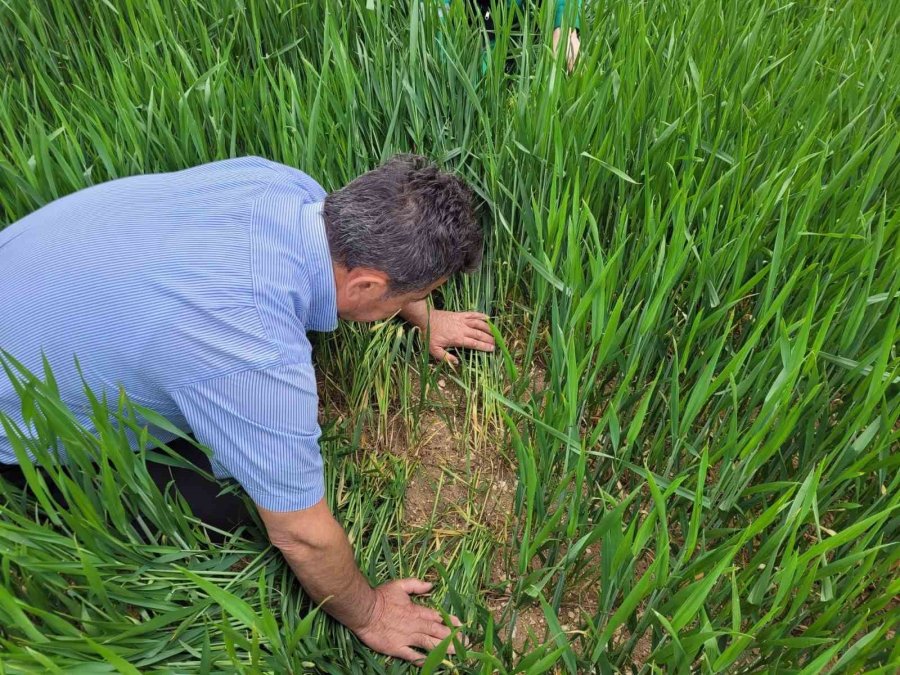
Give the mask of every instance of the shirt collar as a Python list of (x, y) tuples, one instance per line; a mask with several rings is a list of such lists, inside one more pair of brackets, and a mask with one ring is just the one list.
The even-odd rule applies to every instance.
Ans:
[(305, 241), (304, 252), (306, 273), (309, 283), (309, 302), (306, 312), (305, 326), (308, 330), (319, 331), (334, 331), (338, 324), (335, 282), (332, 260), (326, 234), (324, 218), (322, 213), (324, 202), (304, 204), (300, 212), (300, 222)]

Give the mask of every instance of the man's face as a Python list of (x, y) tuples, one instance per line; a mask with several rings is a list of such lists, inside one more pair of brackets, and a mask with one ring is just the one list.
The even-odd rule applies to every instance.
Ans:
[(334, 264), (335, 274), (338, 316), (344, 320), (363, 322), (371, 322), (383, 320), (395, 315), (404, 307), (413, 302), (425, 299), (428, 295), (445, 282), (446, 278), (441, 279), (425, 289), (399, 294), (391, 294), (388, 276), (381, 271), (362, 268), (348, 270), (340, 264)]

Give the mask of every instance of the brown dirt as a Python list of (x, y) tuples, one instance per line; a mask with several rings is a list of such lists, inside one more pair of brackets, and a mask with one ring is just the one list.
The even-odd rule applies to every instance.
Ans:
[(532, 391), (536, 394), (541, 394), (548, 387), (547, 378), (547, 371), (545, 367), (538, 362), (535, 362), (531, 369), (530, 378), (532, 385)]
[(449, 535), (464, 534), (473, 528), (482, 527), (487, 529), (500, 541), (506, 541), (513, 508), (515, 489), (515, 477), (505, 460), (487, 448), (467, 448), (464, 439), (447, 424), (446, 420), (434, 413), (427, 413), (419, 421), (413, 441), (406, 446), (394, 445), (394, 452), (402, 455), (413, 463), (404, 499), (403, 520), (404, 529), (413, 530), (424, 527), (432, 527), (435, 533)]
[(244, 570), (253, 561), (254, 557), (250, 555), (242, 557), (239, 559), (229, 567), (229, 571), (235, 572), (239, 572)]
[[(634, 646), (631, 657), (631, 663), (641, 668), (646, 662), (652, 650), (651, 636), (651, 632), (648, 628), (640, 637)], [(647, 550), (638, 560), (636, 566), (635, 579), (643, 576), (654, 560), (654, 554)], [(636, 617), (639, 621), (643, 618), (646, 608), (646, 602), (641, 602), (636, 611)]]
[[(649, 629), (644, 632), (633, 646), (628, 663), (634, 670), (640, 670), (647, 662), (652, 652), (651, 632)], [(613, 633), (612, 644), (617, 647), (623, 645), (631, 639), (632, 635), (625, 626), (621, 626)]]
[(511, 641), (514, 651), (521, 654), (529, 649), (544, 644), (547, 640), (547, 623), (542, 609), (538, 606), (529, 606), (518, 609), (515, 624), (504, 626), (499, 635), (501, 639)]
[(403, 527), (414, 529), (424, 526), (433, 520), (442, 527), (453, 526), (458, 528), (460, 524), (457, 509), (464, 508), (468, 495), (468, 487), (452, 475), (445, 477), (443, 467), (453, 462), (459, 455), (457, 444), (445, 423), (434, 415), (429, 421), (420, 420), (420, 427), (427, 426), (419, 443), (405, 446), (394, 446), (396, 454), (398, 449), (406, 458), (415, 463), (406, 488), (403, 513)]

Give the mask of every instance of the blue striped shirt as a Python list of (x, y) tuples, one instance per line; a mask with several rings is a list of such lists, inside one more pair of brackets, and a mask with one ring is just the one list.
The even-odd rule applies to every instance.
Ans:
[[(76, 355), (88, 387), (114, 398), (121, 386), (133, 401), (156, 411), (212, 449), (215, 475), (237, 479), (258, 505), (275, 511), (302, 509), (317, 503), (324, 495), (322, 460), (318, 447), (317, 394), (307, 330), (330, 331), (337, 326), (335, 281), (321, 211), (325, 191), (301, 171), (259, 158), (251, 157), (216, 162), (177, 172), (129, 177), (91, 187), (52, 202), (0, 232), (0, 346), (36, 374), (42, 374), (41, 355), (46, 354), (64, 401), (90, 429), (90, 412), (75, 362)], [(0, 411), (22, 426), (21, 408), (10, 382), (0, 373)], [(16, 463), (12, 447), (0, 425), (0, 463)]]

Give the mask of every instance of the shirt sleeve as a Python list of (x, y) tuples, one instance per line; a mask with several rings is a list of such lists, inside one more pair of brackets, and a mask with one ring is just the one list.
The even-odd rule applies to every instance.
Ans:
[(218, 475), (230, 475), (236, 479), (259, 506), (274, 511), (300, 510), (313, 506), (324, 497), (323, 465), (318, 443), (320, 429), (317, 423), (318, 400), (312, 364), (292, 364), (259, 370), (248, 370), (204, 381), (178, 389), (173, 396), (197, 440), (211, 448), (213, 455), (213, 467)]

